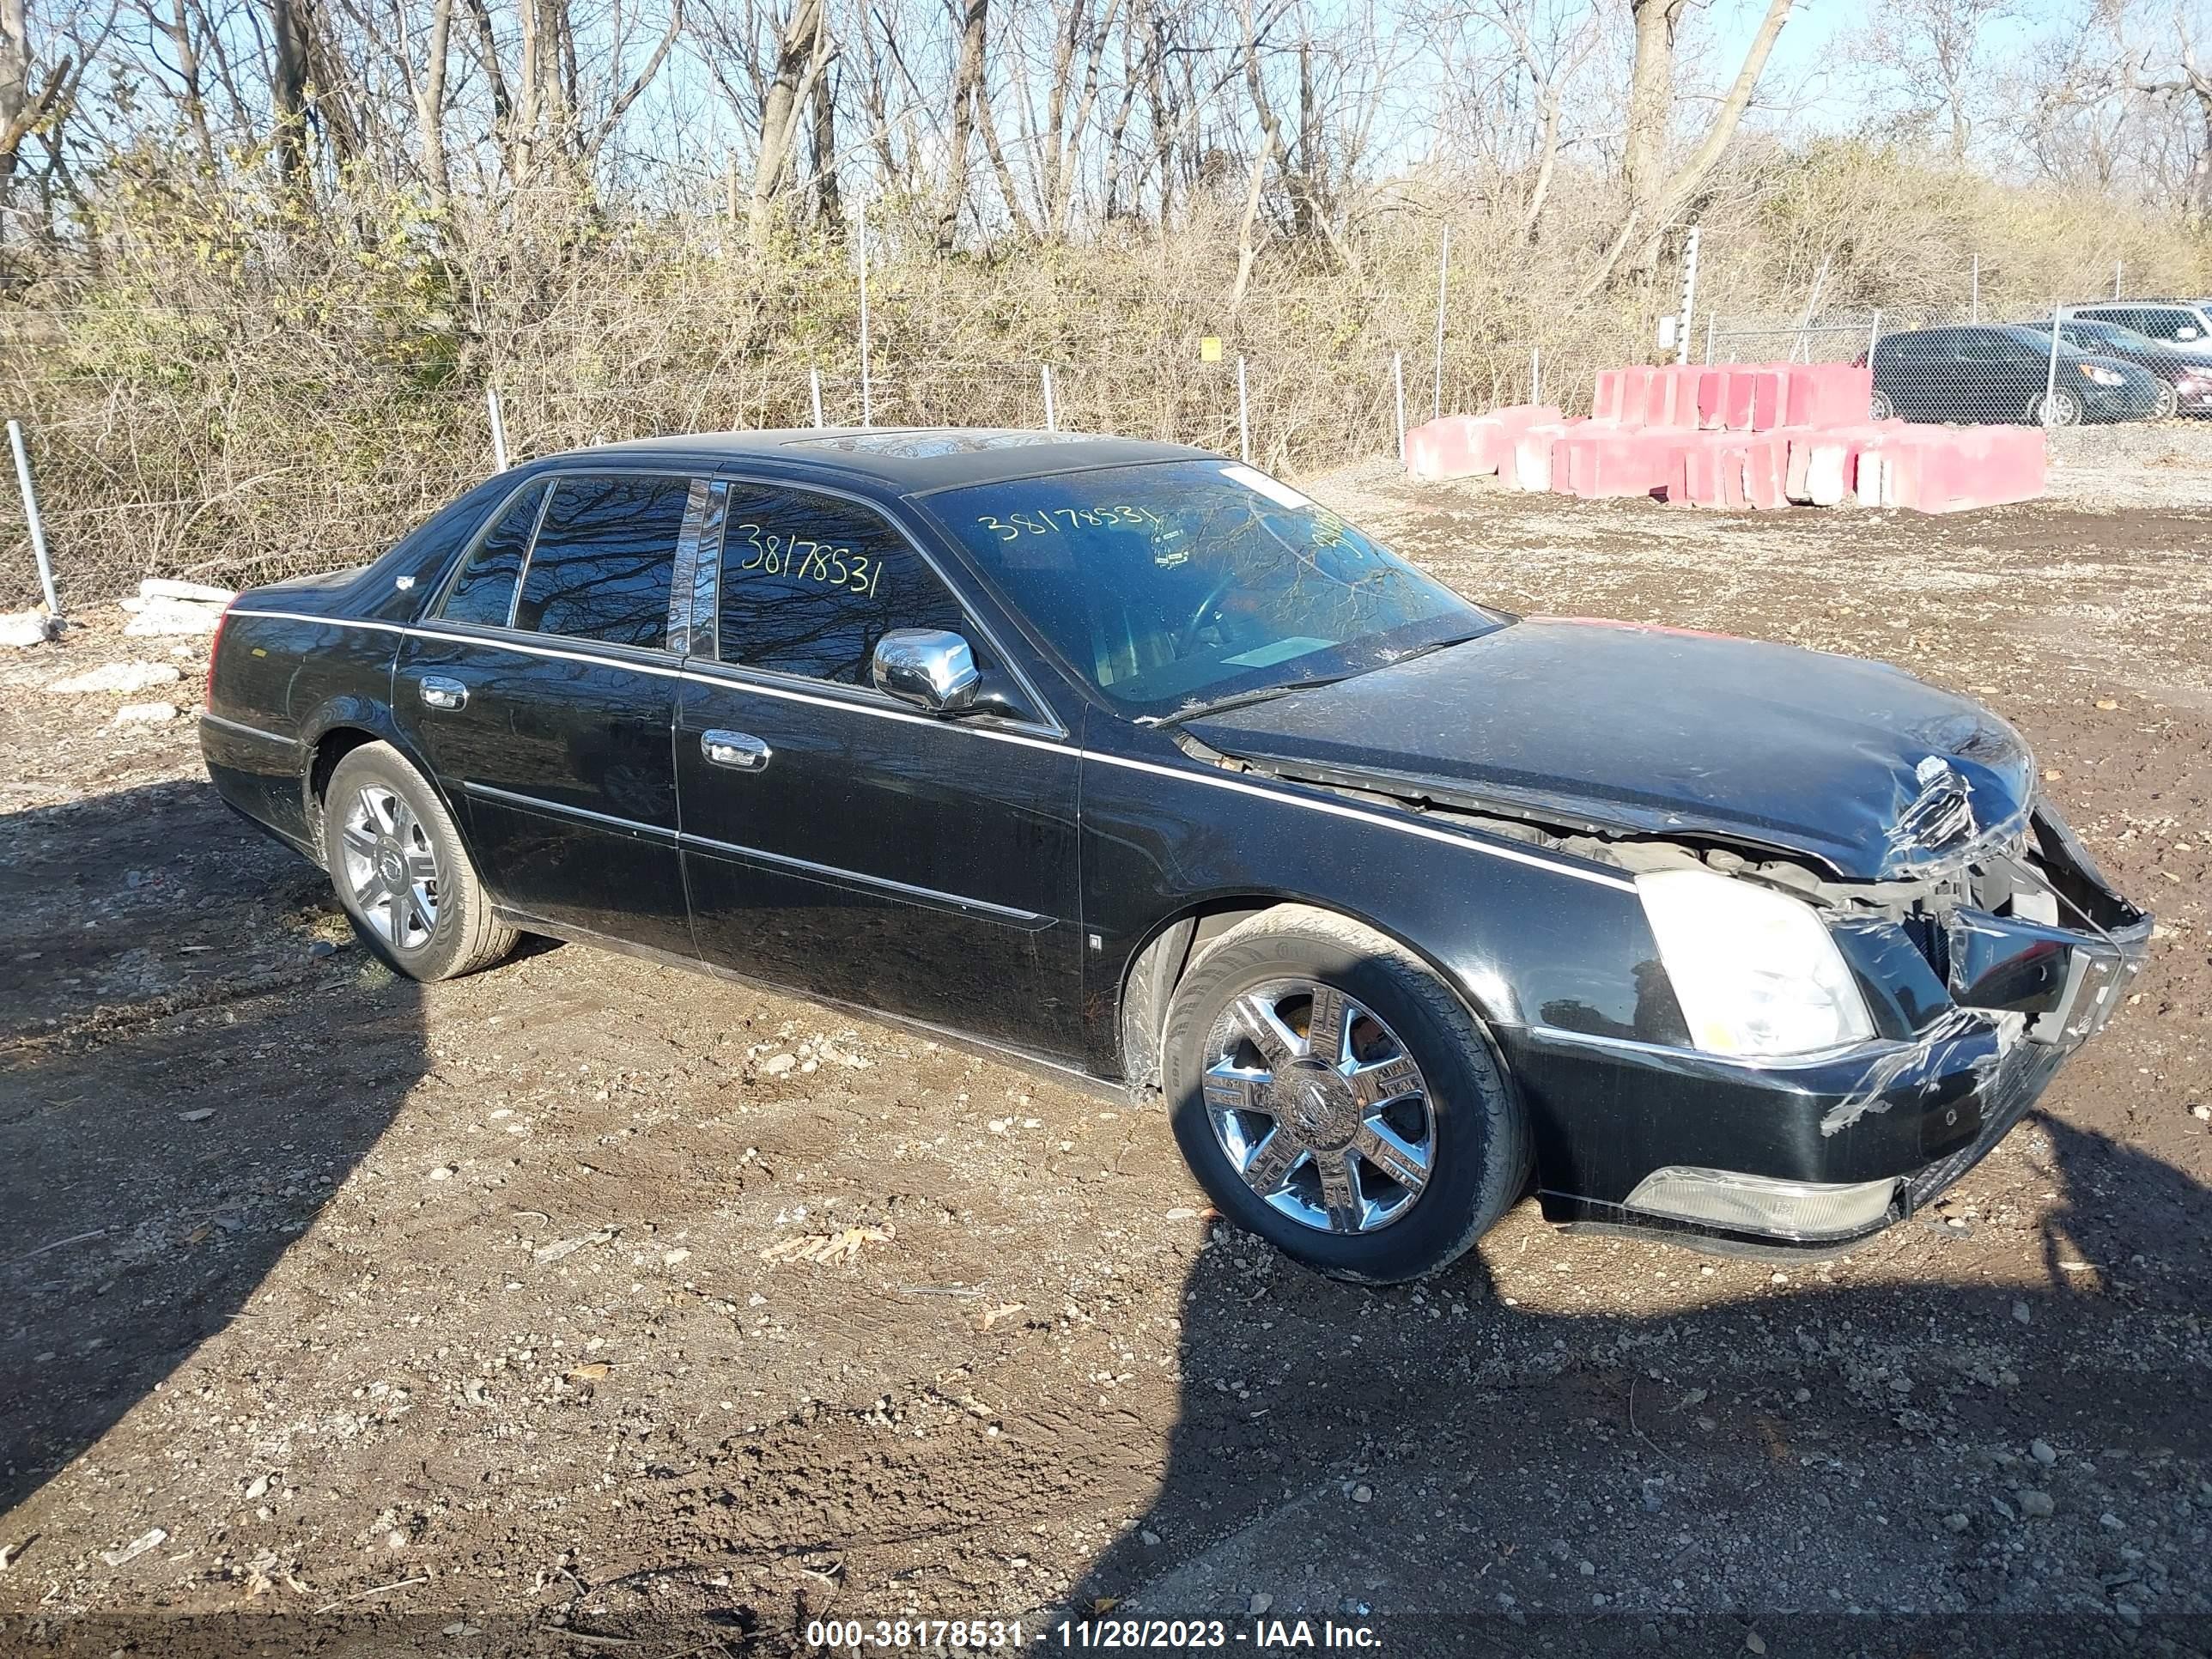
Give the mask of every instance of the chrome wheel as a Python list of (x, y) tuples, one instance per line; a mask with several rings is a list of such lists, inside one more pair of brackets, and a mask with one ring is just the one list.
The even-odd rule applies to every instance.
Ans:
[(1304, 979), (1267, 981), (1238, 996), (1221, 1012), (1209, 1036), (1203, 1092), (1206, 1115), (1220, 1148), (1243, 1180), (1270, 1207), (1307, 1227), (1338, 1234), (1370, 1233), (1402, 1218), (1419, 1200), (1434, 1169), (1436, 1115), (1420, 1067), (1394, 1031), (1368, 1008), (1333, 987)]
[(402, 795), (382, 785), (368, 784), (355, 795), (346, 812), (341, 833), (345, 878), (358, 911), (382, 939), (398, 951), (412, 951), (427, 944), (436, 927), (441, 877), (435, 854), (426, 830)]
[(2071, 391), (2062, 389), (2038, 398), (2031, 410), (2032, 420), (2045, 428), (2069, 428), (2079, 425), (2083, 419), (2084, 409), (2080, 398)]
[(2178, 411), (2179, 403), (2179, 391), (2172, 383), (2161, 381), (2157, 395), (2157, 400), (2153, 411), (2153, 419), (2164, 420), (2174, 418)]

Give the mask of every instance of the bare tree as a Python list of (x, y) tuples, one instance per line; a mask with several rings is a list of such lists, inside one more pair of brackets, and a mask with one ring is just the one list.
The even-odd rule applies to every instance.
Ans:
[(1656, 269), (1664, 226), (1698, 191), (1727, 151), (1762, 76), (1772, 48), (1793, 7), (1793, 0), (1771, 0), (1732, 82), (1708, 117), (1703, 131), (1686, 155), (1669, 163), (1674, 112), (1677, 39), (1688, 0), (1631, 0), (1634, 46), (1621, 173), (1626, 201), (1620, 225), (1583, 292), (1586, 295), (1609, 280), (1626, 253), (1633, 273), (1645, 276)]
[(32, 131), (53, 113), (71, 82), (72, 58), (64, 53), (42, 72), (31, 38), (26, 0), (0, 0), (0, 202), (15, 174), (21, 145)]

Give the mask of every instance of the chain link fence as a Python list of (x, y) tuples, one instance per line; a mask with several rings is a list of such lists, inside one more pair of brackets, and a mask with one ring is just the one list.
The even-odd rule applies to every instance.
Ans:
[(1972, 307), (1898, 313), (1831, 314), (1784, 322), (1717, 317), (1711, 319), (1703, 343), (1706, 362), (1872, 362), (1875, 416), (1923, 422), (2065, 427), (2212, 416), (2212, 312), (2197, 302), (2099, 300), (2061, 304), (2039, 314), (1987, 315)]

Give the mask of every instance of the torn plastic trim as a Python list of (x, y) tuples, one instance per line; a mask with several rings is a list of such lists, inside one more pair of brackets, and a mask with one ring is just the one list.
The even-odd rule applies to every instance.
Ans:
[(1901, 1103), (1925, 1108), (1980, 1091), (1994, 1079), (2007, 1053), (2023, 1038), (2026, 1017), (1954, 1007), (1940, 1018), (1917, 1042), (1898, 1047), (1875, 1059), (1856, 1088), (1822, 1115), (1818, 1127), (1822, 1138), (1832, 1138), (1870, 1115), (1887, 1112)]

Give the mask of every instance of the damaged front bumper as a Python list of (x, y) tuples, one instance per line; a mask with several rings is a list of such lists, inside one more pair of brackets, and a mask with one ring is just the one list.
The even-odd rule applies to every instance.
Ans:
[(1841, 1051), (1782, 1061), (1747, 1060), (1670, 1046), (1533, 1025), (1497, 1035), (1537, 1129), (1544, 1213), (1559, 1224), (1674, 1233), (1721, 1246), (1816, 1253), (1840, 1249), (1909, 1216), (1956, 1182), (2032, 1109), (2065, 1058), (2112, 1018), (2146, 955), (2154, 921), (2112, 890), (2054, 812), (2037, 810), (2027, 853), (2044, 890), (2070, 924), (1960, 904), (1937, 916), (1839, 926), (1836, 931), (1881, 1030), (1876, 1040)]

